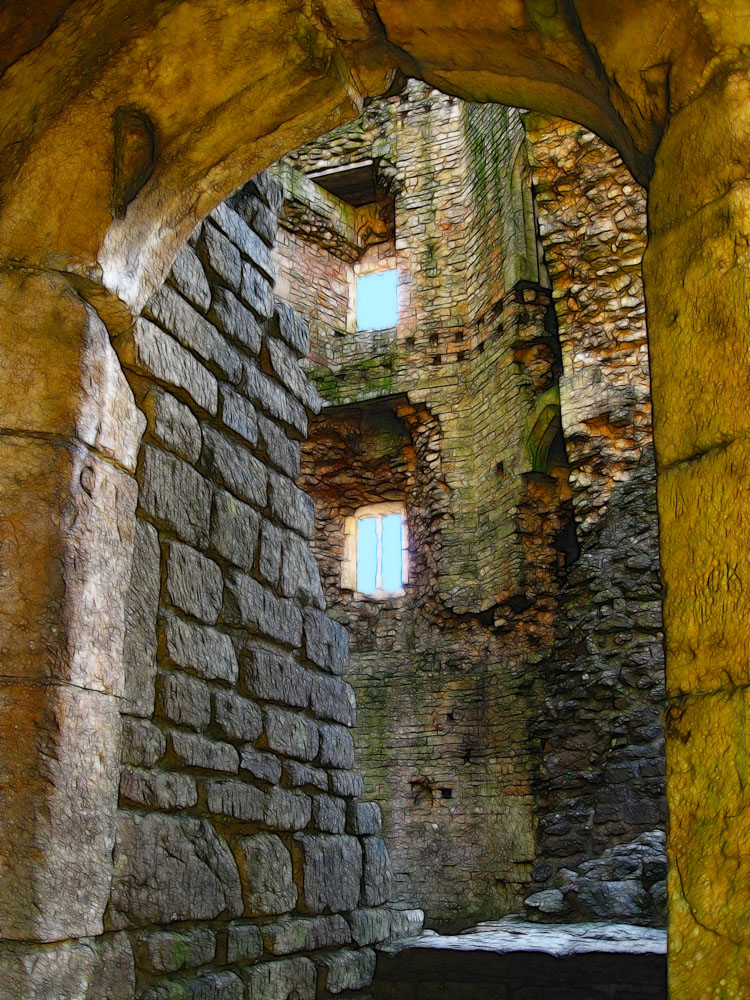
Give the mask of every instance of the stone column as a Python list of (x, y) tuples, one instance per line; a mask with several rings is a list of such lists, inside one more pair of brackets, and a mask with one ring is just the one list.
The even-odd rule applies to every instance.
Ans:
[(119, 710), (125, 594), (130, 574), (137, 491), (133, 474), (142, 420), (102, 322), (60, 273), (0, 269), (0, 427), (0, 662), (0, 936), (11, 941), (50, 942), (102, 933), (102, 916), (109, 896), (119, 773)]
[(648, 311), (659, 484), (658, 488), (667, 644), (668, 795), (670, 814), (670, 995), (681, 1000), (746, 997), (750, 980), (750, 549), (750, 81), (747, 72), (727, 73), (673, 115), (660, 147), (649, 199), (650, 240), (644, 263)]

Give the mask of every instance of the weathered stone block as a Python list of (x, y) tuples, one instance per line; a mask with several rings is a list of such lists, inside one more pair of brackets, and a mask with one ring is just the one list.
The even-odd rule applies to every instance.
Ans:
[(269, 250), (246, 222), (227, 202), (223, 202), (212, 211), (211, 218), (226, 234), (239, 249), (241, 253), (259, 268), (273, 284), (275, 277), (275, 269)]
[(325, 795), (314, 796), (313, 803), (313, 821), (318, 830), (325, 833), (343, 833), (346, 825), (346, 806), (344, 800)]
[(222, 485), (232, 493), (262, 509), (267, 505), (267, 475), (265, 467), (246, 447), (213, 428), (206, 426), (204, 432), (203, 466), (206, 472), (217, 484)]
[(159, 386), (152, 385), (141, 399), (141, 407), (148, 420), (148, 430), (151, 436), (157, 439), (158, 443), (191, 463), (196, 463), (200, 455), (202, 440), (199, 422), (189, 408)]
[(141, 932), (134, 936), (134, 949), (138, 967), (152, 974), (162, 974), (176, 972), (182, 969), (193, 969), (211, 962), (215, 959), (217, 944), (215, 930), (207, 927), (198, 927), (178, 931), (151, 930)]
[(371, 985), (375, 973), (376, 959), (375, 952), (371, 948), (345, 949), (330, 955), (323, 956), (320, 961), (320, 965), (322, 972), (322, 984), (331, 994), (337, 994), (347, 990), (359, 990)]
[(137, 482), (124, 471), (75, 442), (63, 443), (56, 436), (48, 440), (5, 434), (0, 437), (0, 490), (3, 506), (3, 539), (0, 548), (0, 590), (1, 594), (0, 641), (5, 679), (16, 677), (21, 683), (53, 680), (118, 696), (124, 693), (124, 674), (121, 665), (125, 628), (125, 599), (131, 574), (137, 495)]
[(250, 195), (246, 196), (243, 189), (230, 200), (238, 213), (264, 241), (268, 247), (273, 247), (275, 241), (278, 224), (277, 215), (273, 212), (258, 198)]
[(258, 418), (254, 406), (244, 396), (230, 388), (222, 386), (221, 391), (221, 418), (224, 424), (252, 445), (256, 444), (258, 440)]
[(315, 1000), (317, 975), (313, 962), (306, 958), (301, 957), (271, 962), (262, 963), (248, 969), (242, 973), (245, 984), (247, 1000)]
[(379, 804), (375, 802), (352, 802), (348, 804), (347, 817), (347, 832), (357, 836), (370, 835), (377, 835), (382, 829), (382, 816)]
[(308, 327), (296, 310), (286, 303), (278, 301), (275, 318), (278, 334), (295, 353), (300, 358), (305, 357), (309, 350), (310, 335)]
[(255, 924), (237, 923), (231, 923), (226, 926), (226, 958), (228, 964), (254, 961), (263, 954), (263, 941), (259, 927)]
[(198, 407), (213, 415), (217, 413), (218, 395), (218, 384), (216, 379), (190, 352), (186, 350), (171, 336), (154, 324), (139, 317), (129, 333), (121, 335), (117, 340), (118, 351), (125, 365), (187, 393)]
[(241, 873), (246, 916), (274, 915), (288, 912), (294, 908), (298, 897), (298, 891), (294, 881), (291, 855), (281, 839), (273, 834), (258, 834), (253, 836), (237, 838), (236, 847), (237, 859)]
[(111, 896), (106, 918), (107, 926), (115, 929), (190, 920), (211, 920), (226, 912), (230, 916), (239, 916), (242, 911), (242, 897), (236, 864), (227, 846), (206, 821), (157, 813), (146, 814), (122, 813), (118, 816), (117, 834), (114, 852), (114, 873)]
[(241, 769), (247, 771), (260, 780), (275, 784), (280, 780), (282, 772), (281, 763), (275, 755), (263, 751), (259, 751), (252, 747), (245, 747), (241, 754)]
[(303, 435), (307, 434), (307, 415), (303, 406), (277, 383), (261, 372), (255, 363), (247, 362), (242, 385), (243, 392), (257, 405), (270, 416)]
[(122, 720), (122, 761), (126, 764), (151, 766), (161, 759), (166, 751), (166, 737), (163, 732), (149, 721), (125, 716)]
[(269, 749), (304, 761), (311, 761), (317, 756), (319, 747), (319, 735), (315, 722), (299, 713), (280, 708), (270, 706), (263, 709), (265, 729), (265, 738)]
[(4, 809), (0, 812), (0, 867), (5, 875), (0, 882), (0, 919), (4, 935), (23, 940), (52, 941), (101, 933), (111, 874), (111, 848), (116, 815), (120, 749), (120, 718), (115, 697), (64, 684), (26, 685), (6, 681), (0, 688), (0, 715), (10, 723), (0, 731), (0, 786), (3, 790)]
[(420, 935), (423, 929), (424, 919), (424, 911), (420, 909), (404, 909), (392, 907), (389, 909), (391, 920), (391, 928), (390, 937), (396, 940), (406, 937), (410, 937)]
[(382, 942), (388, 940), (391, 935), (392, 918), (391, 911), (381, 906), (374, 908), (358, 908), (346, 916), (348, 920), (353, 940), (360, 946), (364, 946)]
[(354, 746), (352, 737), (348, 729), (335, 724), (319, 723), (318, 726), (320, 734), (320, 763), (324, 766), (328, 765), (338, 768), (352, 768), (354, 764)]
[(313, 501), (289, 479), (269, 469), (268, 476), (270, 507), (272, 516), (307, 538), (312, 537), (315, 510)]
[(186, 244), (179, 252), (171, 268), (168, 279), (182, 296), (200, 309), (203, 313), (207, 312), (211, 304), (211, 290), (204, 270), (194, 250), (190, 245)]
[(61, 1000), (69, 998), (83, 998), (87, 1000), (132, 1000), (135, 989), (135, 974), (133, 956), (130, 943), (126, 934), (118, 933), (95, 938), (86, 938), (71, 942), (54, 943), (43, 948), (33, 944), (7, 942), (0, 946), (0, 996), (9, 1000)]
[(263, 722), (260, 709), (255, 703), (238, 695), (235, 690), (229, 691), (215, 691), (213, 695), (214, 713), (214, 722), (223, 735), (229, 740), (245, 742), (256, 740), (263, 730)]
[(361, 838), (363, 853), (363, 875), (361, 903), (365, 906), (378, 906), (384, 903), (390, 898), (393, 884), (393, 874), (390, 860), (384, 841), (376, 837), (368, 836)]
[(328, 791), (328, 773), (322, 769), (309, 766), (296, 761), (291, 760), (285, 762), (283, 768), (286, 781), (289, 785), (297, 787), (302, 786), (310, 786), (324, 791)]
[(277, 788), (271, 789), (266, 798), (265, 824), (272, 829), (284, 831), (294, 831), (303, 830), (310, 822), (312, 811), (312, 805), (310, 797), (299, 791)]
[(165, 585), (167, 595), (172, 604), (209, 625), (215, 623), (222, 604), (223, 586), (223, 579), (220, 567), (214, 562), (190, 547), (177, 542), (169, 542), (167, 548), (167, 569)]
[(260, 633), (290, 646), (299, 646), (302, 636), (302, 618), (300, 610), (291, 600), (277, 597), (248, 575), (230, 569), (227, 574), (224, 601), (224, 618), (228, 623), (247, 626)]
[(299, 908), (307, 913), (318, 914), (328, 909), (335, 913), (353, 910), (359, 903), (362, 868), (362, 851), (358, 839), (346, 835), (308, 834), (296, 834), (295, 845), (300, 854), (300, 869), (302, 873), (302, 890)]
[(232, 817), (244, 821), (262, 821), (266, 813), (267, 794), (254, 786), (241, 781), (233, 780), (208, 780), (203, 783), (207, 807), (210, 813)]
[(210, 544), (220, 556), (242, 569), (250, 570), (253, 566), (259, 531), (260, 516), (254, 509), (223, 490), (217, 490), (214, 494), (210, 528)]
[(281, 565), (280, 584), (283, 595), (293, 598), (304, 604), (311, 604), (321, 610), (325, 609), (325, 604), (318, 566), (307, 541), (301, 538), (293, 532), (284, 531), (281, 552)]
[(284, 474), (295, 480), (299, 475), (300, 467), (300, 447), (299, 442), (288, 438), (282, 429), (271, 420), (259, 413), (257, 420), (259, 444), (267, 456), (271, 464), (275, 466)]
[(122, 772), (120, 782), (120, 799), (148, 808), (169, 810), (190, 808), (198, 802), (198, 795), (195, 781), (191, 776), (163, 771), (139, 769), (125, 766)]
[(212, 627), (194, 624), (170, 615), (163, 619), (163, 625), (167, 655), (174, 665), (192, 671), (207, 680), (222, 680), (235, 683), (239, 673), (239, 669), (235, 652), (230, 638)]
[(156, 629), (160, 586), (160, 551), (156, 529), (146, 521), (136, 519), (132, 568), (125, 609), (126, 618), (123, 651), (124, 685), (122, 710), (133, 715), (151, 716), (154, 706), (154, 683), (156, 671), (157, 637)]
[(341, 624), (328, 617), (321, 611), (308, 607), (304, 612), (304, 646), (307, 657), (318, 666), (335, 674), (341, 674), (346, 668), (349, 658), (349, 640), (347, 631)]
[(174, 335), (181, 345), (197, 354), (201, 360), (221, 378), (227, 378), (233, 382), (239, 382), (243, 372), (241, 360), (237, 353), (227, 342), (211, 323), (198, 312), (170, 286), (164, 284), (149, 301), (144, 312), (160, 326)]
[(262, 199), (276, 217), (280, 214), (284, 201), (284, 193), (283, 186), (279, 178), (267, 170), (258, 173), (249, 181), (243, 190), (255, 194)]
[(211, 740), (197, 733), (192, 733), (173, 731), (171, 735), (172, 748), (177, 761), (184, 766), (230, 773), (236, 773), (239, 769), (239, 756), (237, 751), (231, 744)]
[(211, 721), (211, 693), (205, 682), (180, 671), (162, 672), (158, 675), (157, 688), (157, 706), (160, 715), (168, 721), (198, 730), (204, 729)]
[(263, 519), (261, 523), (261, 531), (259, 561), (259, 570), (264, 579), (274, 587), (278, 587), (280, 582), (283, 553), (282, 548), (282, 529), (268, 520)]
[(353, 726), (356, 721), (356, 700), (354, 691), (350, 684), (341, 678), (314, 673), (312, 677), (310, 704), (313, 711), (317, 717), (324, 719), (330, 719), (348, 726)]
[(284, 343), (274, 338), (267, 338), (267, 344), (270, 362), (273, 371), (279, 379), (305, 407), (309, 411), (315, 414), (320, 412), (322, 402), (320, 395), (299, 366), (298, 360), (295, 353)]
[(173, 979), (150, 985), (141, 996), (141, 1000), (243, 1000), (243, 983), (235, 973), (228, 971), (217, 972), (208, 971), (189, 978)]
[(263, 338), (263, 329), (251, 310), (245, 307), (232, 292), (217, 285), (214, 289), (212, 306), (209, 317), (225, 335), (238, 342), (252, 354), (257, 355), (260, 351)]
[(273, 955), (284, 955), (307, 951), (315, 951), (322, 948), (338, 947), (350, 943), (351, 935), (349, 925), (342, 916), (334, 914), (314, 917), (285, 917), (275, 923), (263, 925), (260, 929), (265, 947)]
[(330, 782), (330, 789), (333, 794), (345, 797), (359, 797), (363, 792), (363, 781), (360, 774), (348, 770), (329, 770)]
[(209, 222), (205, 222), (203, 228), (200, 239), (197, 246), (198, 252), (206, 266), (225, 284), (229, 286), (235, 293), (239, 290), (242, 273), (242, 263), (239, 251), (225, 235)]
[(242, 269), (241, 283), (239, 293), (241, 298), (245, 304), (252, 308), (261, 319), (268, 319), (273, 315), (274, 299), (270, 282), (254, 265), (248, 262), (243, 262)]
[(294, 707), (306, 708), (309, 702), (312, 681), (310, 671), (301, 666), (291, 658), (278, 651), (249, 642), (242, 648), (242, 681), (247, 690), (255, 697), (267, 701), (274, 701)]
[(140, 484), (139, 503), (142, 510), (157, 522), (157, 526), (164, 526), (175, 533), (185, 542), (203, 547), (207, 542), (210, 516), (211, 490), (208, 483), (192, 466), (170, 454), (147, 445), (142, 448), (142, 463), (139, 479)]

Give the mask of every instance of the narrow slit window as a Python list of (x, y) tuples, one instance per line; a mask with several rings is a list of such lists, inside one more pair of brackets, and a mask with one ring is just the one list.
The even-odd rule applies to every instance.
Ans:
[(356, 278), (355, 313), (357, 330), (378, 330), (396, 326), (398, 318), (398, 290), (397, 271), (393, 269), (384, 271), (362, 274)]
[(346, 518), (345, 535), (345, 556), (342, 568), (342, 587), (375, 597), (388, 596), (401, 593), (407, 580), (407, 547), (406, 524), (403, 505), (395, 503), (382, 503), (362, 508), (352, 517)]

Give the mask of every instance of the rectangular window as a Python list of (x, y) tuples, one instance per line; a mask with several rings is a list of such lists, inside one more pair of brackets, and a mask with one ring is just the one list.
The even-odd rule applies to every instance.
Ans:
[(407, 537), (404, 505), (395, 501), (361, 507), (354, 516), (346, 518), (345, 531), (344, 560), (342, 566), (342, 587), (378, 597), (401, 593), (407, 580)]
[(398, 290), (397, 271), (394, 269), (359, 275), (356, 280), (355, 313), (357, 330), (378, 330), (396, 326), (398, 319)]

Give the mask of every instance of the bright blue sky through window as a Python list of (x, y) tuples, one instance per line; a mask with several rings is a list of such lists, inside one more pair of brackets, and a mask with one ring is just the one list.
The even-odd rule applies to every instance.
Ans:
[(401, 517), (398, 513), (384, 516), (382, 520), (382, 588), (387, 591), (394, 591), (400, 589), (402, 585), (402, 556)]
[(381, 272), (359, 275), (356, 282), (356, 326), (358, 330), (372, 330), (383, 329), (397, 325), (398, 311), (397, 271), (395, 269)]
[(390, 592), (395, 592), (403, 587), (402, 556), (402, 516), (398, 513), (385, 515), (359, 518), (357, 526), (357, 590), (363, 593), (372, 593), (380, 589)]
[(357, 590), (363, 593), (373, 593), (376, 588), (377, 562), (377, 517), (360, 518), (357, 527)]

